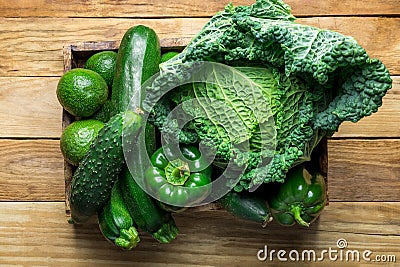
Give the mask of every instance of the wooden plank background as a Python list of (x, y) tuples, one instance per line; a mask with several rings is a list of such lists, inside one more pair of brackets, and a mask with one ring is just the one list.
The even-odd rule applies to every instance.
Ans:
[[(153, 17), (157, 18), (164, 17), (208, 17), (223, 9), (227, 2), (216, 0), (210, 0), (206, 2), (195, 0), (143, 1), (119, 1), (117, 2), (109, 0), (88, 0), (84, 1), (76, 0), (60, 0), (56, 1), (40, 0), (31, 1), (27, 0), (18, 0), (14, 1), (0, 0), (1, 9), (0, 16), (5, 17), (100, 17), (108, 18), (109, 17)], [(293, 14), (297, 16), (314, 16), (365, 15), (400, 15), (400, 7), (397, 0), (382, 0), (378, 1), (374, 0), (343, 0), (339, 2), (336, 0), (326, 0), (317, 2), (313, 2), (309, 0), (289, 0), (285, 1), (292, 7)], [(250, 5), (254, 1), (248, 0), (234, 0), (230, 1), (235, 5)]]
[[(349, 249), (372, 250), (375, 255), (395, 255), (400, 262), (400, 128), (400, 8), (398, 0), (327, 0), (321, 1), (299, 0), (287, 0), (300, 23), (338, 31), (355, 37), (371, 56), (380, 58), (389, 68), (394, 82), (393, 87), (385, 97), (379, 112), (356, 123), (345, 123), (328, 143), (329, 163), (329, 189), (330, 203), (317, 222), (308, 229), (297, 227), (283, 229), (274, 223), (263, 230), (255, 224), (238, 220), (220, 210), (189, 211), (176, 217), (181, 232), (177, 240), (167, 245), (160, 245), (144, 234), (141, 243), (134, 252), (123, 252), (112, 247), (101, 235), (94, 221), (87, 225), (76, 227), (67, 224), (64, 211), (63, 159), (59, 147), (59, 137), (61, 133), (61, 108), (57, 101), (55, 89), (63, 68), (62, 48), (64, 44), (79, 41), (118, 41), (129, 27), (141, 23), (154, 28), (160, 37), (193, 37), (214, 13), (222, 9), (228, 2), (218, 0), (202, 1), (173, 0), (167, 1), (62, 0), (58, 1), (0, 0), (0, 48), (2, 55), (0, 62), (0, 266), (166, 266), (167, 262), (171, 266), (267, 266), (270, 262), (259, 262), (255, 254), (266, 245), (272, 249), (314, 249), (319, 252), (330, 247), (336, 248), (336, 241), (342, 237), (348, 241)], [(336, 262), (326, 260), (322, 263), (298, 262), (286, 262), (291, 266), (396, 266), (396, 263)], [(251, 0), (234, 0), (234, 5), (251, 4)]]
[[(144, 24), (154, 29), (160, 37), (191, 37), (201, 29), (209, 18), (165, 18), (157, 19), (136, 18), (132, 19), (122, 18), (55, 18), (29, 17), (27, 18), (0, 18), (1, 27), (6, 30), (0, 32), (0, 47), (3, 59), (0, 63), (0, 75), (4, 77), (27, 76), (58, 76), (62, 74), (62, 55), (59, 50), (64, 44), (79, 41), (99, 41), (120, 40), (126, 29), (136, 24)], [(379, 57), (387, 66), (393, 75), (400, 75), (400, 49), (396, 32), (400, 26), (400, 18), (376, 17), (308, 17), (299, 19), (298, 22), (327, 29), (335, 30), (344, 34), (354, 36), (372, 57)]]

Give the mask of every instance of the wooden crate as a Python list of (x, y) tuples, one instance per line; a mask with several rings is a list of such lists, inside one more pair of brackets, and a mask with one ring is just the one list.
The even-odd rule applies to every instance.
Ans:
[[(98, 52), (109, 50), (118, 52), (119, 43), (114, 41), (109, 41), (107, 42), (80, 42), (78, 43), (65, 45), (63, 50), (64, 62), (64, 73), (74, 68), (83, 67), (87, 59), (92, 55)], [(311, 156), (310, 164), (317, 166), (320, 172), (324, 176), (327, 186), (328, 184), (328, 159), (327, 138), (323, 138), (313, 152)], [(160, 40), (160, 43), (163, 53), (169, 51), (180, 51), (189, 43), (190, 39), (188, 38), (165, 38)], [(70, 217), (69, 193), (72, 176), (76, 168), (64, 160), (65, 195), (66, 215)], [(65, 110), (63, 110), (62, 117), (62, 128), (63, 130), (76, 119)], [(213, 210), (219, 208), (215, 205), (212, 204), (201, 207), (200, 210), (209, 209)], [(328, 185), (325, 189), (328, 190)]]

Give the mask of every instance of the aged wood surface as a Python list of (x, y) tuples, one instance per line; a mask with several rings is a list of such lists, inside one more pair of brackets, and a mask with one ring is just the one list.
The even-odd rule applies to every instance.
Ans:
[[(337, 31), (355, 38), (371, 56), (381, 59), (388, 67), (394, 81), (394, 88), (384, 97), (383, 105), (377, 113), (356, 123), (344, 123), (328, 144), (329, 162), (328, 171), (329, 205), (316, 223), (307, 229), (298, 227), (282, 228), (274, 222), (263, 230), (256, 224), (238, 220), (221, 210), (200, 209), (192, 210), (175, 216), (180, 232), (179, 238), (170, 245), (160, 245), (146, 234), (142, 234), (142, 242), (133, 252), (126, 252), (116, 249), (102, 237), (94, 218), (90, 224), (75, 227), (67, 223), (65, 214), (63, 160), (59, 147), (62, 111), (55, 94), (56, 83), (63, 72), (63, 45), (83, 41), (119, 41), (126, 30), (136, 24), (144, 24), (154, 28), (160, 37), (192, 38), (216, 12), (222, 9), (229, 1), (199, 1), (175, 0), (168, 1), (108, 0), (34, 0), (0, 0), (0, 48), (2, 52), (0, 63), (0, 266), (228, 266), (398, 266), (400, 255), (400, 129), (400, 45), (398, 35), (400, 31), (400, 5), (398, 0), (286, 0), (301, 23)], [(274, 262), (257, 261), (257, 252), (267, 244), (269, 250), (314, 250), (318, 253), (325, 249), (337, 249), (337, 239), (347, 239), (349, 250), (372, 250), (372, 260), (376, 256), (396, 256), (396, 262), (332, 262), (326, 257), (322, 263), (306, 261), (280, 263), (275, 256)], [(251, 4), (251, 0), (233, 0), (234, 5)]]
[(0, 137), (38, 137), (59, 138), (61, 134), (61, 120), (62, 108), (57, 99), (56, 92), (57, 83), (60, 77), (0, 77)]
[[(93, 0), (79, 1), (81, 0), (68, 0), (56, 1), (38, 0), (34, 1), (28, 0), (18, 0), (14, 1), (0, 0), (0, 16), (5, 17), (190, 17), (211, 16), (224, 8), (227, 2), (218, 0), (200, 1), (181, 0), (157, 1), (141, 1), (137, 0), (131, 1)], [(289, 0), (285, 1), (292, 7), (293, 14), (297, 16), (352, 15), (400, 15), (400, 7), (397, 0), (327, 0), (321, 1), (299, 0)], [(254, 2), (250, 0), (234, 0), (230, 1), (235, 5), (248, 5)]]
[[(0, 77), (0, 138), (21, 138), (26, 137), (33, 138), (37, 137), (44, 138), (59, 138), (61, 134), (62, 109), (57, 100), (56, 93), (56, 88), (59, 77)], [(382, 137), (387, 138), (400, 136), (400, 76), (393, 76), (393, 87), (383, 99), (383, 105), (379, 108), (378, 112), (364, 118), (356, 124), (349, 122), (343, 123), (333, 137), (369, 137), (367, 138)]]
[(328, 177), (329, 189), (331, 192), (329, 196), (330, 200), (337, 201), (377, 201), (394, 200), (399, 201), (400, 183), (400, 139), (371, 140), (360, 140), (330, 140), (328, 150)]
[[(85, 19), (79, 18), (0, 18), (0, 47), (3, 59), (0, 63), (0, 76), (61, 76), (63, 68), (62, 48), (64, 44), (79, 41), (101, 41), (120, 40), (125, 30), (136, 24), (144, 24), (154, 28), (160, 37), (193, 37), (207, 22), (209, 18), (182, 18), (152, 19), (117, 19), (113, 18), (107, 19), (89, 18)], [(393, 75), (400, 75), (400, 49), (396, 32), (400, 32), (400, 18), (364, 17), (315, 17), (298, 19), (300, 23), (316, 26), (326, 29), (332, 29), (347, 35), (351, 35), (364, 47), (371, 57), (379, 57), (387, 66)]]
[(63, 158), (59, 146), (59, 140), (20, 140), (0, 139), (0, 201), (22, 200), (41, 201), (51, 201), (64, 199)]
[[(366, 140), (355, 140), (328, 140), (328, 177), (329, 199), (333, 201), (400, 201), (400, 139)], [(22, 140), (0, 139), (0, 185), (0, 201), (22, 200), (27, 201), (64, 201), (64, 194), (63, 159), (59, 147), (59, 140)]]
[[(395, 256), (397, 260), (400, 256), (399, 242), (400, 220), (398, 214), (400, 210), (400, 203), (387, 202), (371, 203), (366, 202), (354, 203), (341, 203), (333, 202), (329, 205), (316, 223), (306, 229), (301, 227), (283, 228), (273, 222), (264, 229), (257, 224), (239, 220), (220, 210), (195, 212), (191, 211), (175, 216), (180, 232), (177, 239), (168, 245), (160, 245), (145, 233), (141, 233), (142, 241), (134, 251), (122, 251), (115, 248), (102, 237), (94, 218), (90, 224), (75, 227), (67, 224), (62, 202), (48, 202), (6, 203), (2, 202), (0, 206), (0, 263), (5, 264), (68, 266), (124, 266), (205, 266), (270, 266), (270, 262), (257, 260), (257, 252), (267, 244), (269, 250), (296, 250), (300, 251), (314, 249), (319, 256), (322, 250), (331, 248), (338, 250), (337, 240), (346, 239), (348, 247), (342, 250), (372, 251), (371, 259), (378, 255)], [(351, 262), (330, 261), (327, 256), (323, 263), (341, 266), (396, 266), (395, 263), (377, 264), (369, 263), (362, 260)], [(289, 262), (289, 266), (321, 266), (321, 262)], [(279, 262), (275, 254), (274, 263)]]

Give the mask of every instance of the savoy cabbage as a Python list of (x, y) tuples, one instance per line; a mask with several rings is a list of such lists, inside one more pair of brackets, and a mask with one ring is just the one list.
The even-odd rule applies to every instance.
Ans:
[[(168, 120), (168, 113), (174, 106), (192, 98), (208, 114), (215, 114), (217, 107), (203, 103), (200, 99), (211, 97), (223, 101), (235, 109), (248, 112), (240, 116), (247, 129), (244, 139), (250, 143), (250, 151), (239, 151), (234, 145), (245, 140), (232, 140), (222, 126), (215, 122), (211, 115), (196, 118), (179, 132), (179, 142), (188, 143), (200, 141), (216, 150), (217, 159), (221, 162), (227, 161), (232, 158), (239, 165), (247, 164), (245, 173), (235, 187), (237, 191), (247, 189), (264, 182), (283, 182), (287, 171), (298, 163), (308, 160), (312, 150), (323, 136), (331, 136), (343, 121), (356, 122), (362, 118), (376, 112), (382, 103), (382, 98), (391, 86), (392, 82), (389, 72), (379, 60), (370, 58), (365, 51), (353, 38), (334, 32), (296, 23), (289, 6), (280, 0), (257, 0), (252, 6), (235, 6), (230, 4), (222, 11), (216, 14), (192, 40), (182, 52), (168, 61), (160, 65), (160, 76), (153, 81), (143, 102), (143, 108), (152, 114), (152, 122), (164, 132), (176, 132), (176, 122)], [(243, 95), (256, 96), (251, 92), (243, 92), (246, 88), (238, 86), (233, 94), (225, 86), (198, 84), (178, 87), (166, 95), (155, 108), (151, 105), (159, 96), (160, 88), (167, 87), (179, 80), (184, 80), (188, 74), (183, 71), (176, 71), (175, 65), (198, 61), (211, 61), (233, 66), (255, 84), (264, 99), (268, 104), (276, 126), (276, 148), (272, 156), (263, 149), (263, 140), (260, 140), (260, 128), (253, 121), (254, 114), (245, 110), (247, 104), (240, 100)], [(183, 111), (192, 116), (196, 115), (196, 105), (183, 105)], [(271, 161), (267, 168), (262, 163), (264, 158)]]

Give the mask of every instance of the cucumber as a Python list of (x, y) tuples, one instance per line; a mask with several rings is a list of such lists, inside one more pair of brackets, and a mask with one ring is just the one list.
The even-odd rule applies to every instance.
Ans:
[(235, 216), (242, 219), (257, 222), (262, 224), (262, 227), (265, 227), (272, 219), (270, 211), (267, 205), (265, 200), (260, 197), (256, 195), (248, 194), (240, 194), (236, 192), (231, 191), (217, 201), (220, 206)]
[(171, 214), (161, 209), (153, 199), (138, 185), (127, 167), (122, 170), (120, 179), (122, 195), (130, 214), (140, 229), (141, 229), (151, 234), (161, 243), (168, 243), (175, 239), (178, 232), (177, 228)]
[(138, 233), (133, 220), (123, 200), (120, 187), (118, 180), (114, 185), (112, 190), (110, 199), (107, 203), (101, 210), (98, 214), (98, 222), (100, 229), (105, 238), (110, 241), (117, 246), (123, 249), (130, 250), (135, 247), (136, 247), (140, 240)]
[(124, 113), (120, 113), (112, 117), (99, 132), (96, 138), (93, 142), (88, 152), (80, 163), (72, 178), (69, 197), (71, 212), (71, 218), (70, 223), (82, 223), (86, 221), (100, 209), (107, 201), (110, 196), (112, 188), (119, 175), (125, 161), (122, 143), (122, 134), (127, 126), (131, 133), (134, 134), (140, 132), (141, 122), (141, 116), (131, 111)]
[[(132, 98), (140, 90), (143, 83), (159, 71), (159, 67), (161, 55), (161, 50), (158, 36), (153, 29), (142, 25), (137, 25), (127, 30), (124, 35), (121, 41), (117, 56), (115, 76), (113, 81), (111, 97), (112, 101), (116, 104), (116, 112), (121, 112), (127, 109)], [(138, 103), (140, 103), (141, 99), (137, 99)]]

